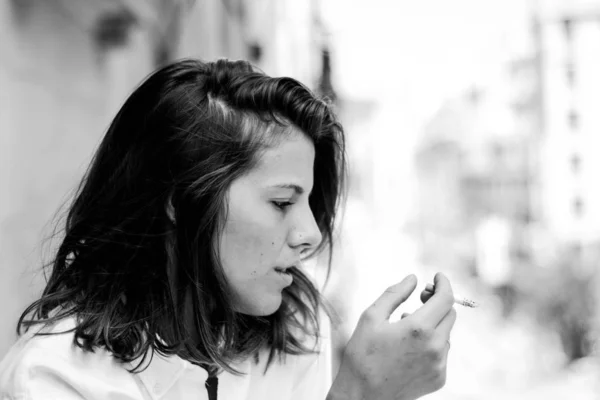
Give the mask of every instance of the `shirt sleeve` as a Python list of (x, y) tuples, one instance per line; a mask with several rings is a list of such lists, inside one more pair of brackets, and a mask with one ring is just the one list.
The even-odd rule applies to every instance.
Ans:
[(320, 350), (319, 354), (312, 355), (308, 366), (299, 372), (300, 376), (299, 380), (293, 390), (291, 400), (324, 400), (328, 393), (332, 384), (332, 352), (331, 321), (325, 316), (321, 316), (321, 323), (320, 344), (319, 346)]

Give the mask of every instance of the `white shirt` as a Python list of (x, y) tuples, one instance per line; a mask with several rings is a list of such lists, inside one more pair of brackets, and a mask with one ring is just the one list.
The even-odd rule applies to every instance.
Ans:
[[(85, 400), (203, 400), (209, 398), (204, 384), (208, 376), (205, 370), (177, 356), (163, 357), (155, 353), (147, 369), (137, 374), (127, 372), (137, 364), (121, 364), (106, 350), (97, 350), (93, 353), (86, 352), (73, 344), (73, 333), (45, 336), (33, 336), (33, 327), (14, 344), (0, 364), (0, 400), (37, 400), (42, 399)], [(256, 364), (250, 360), (231, 365), (246, 376), (236, 376), (225, 371), (219, 374), (218, 400), (324, 400), (331, 386), (332, 376), (330, 323), (328, 319), (321, 326), (320, 354), (286, 355), (285, 362), (280, 362), (276, 356), (266, 374), (263, 374), (269, 351), (263, 350), (260, 354), (260, 362)], [(61, 332), (74, 327), (75, 319), (66, 319), (47, 329), (56, 332)]]

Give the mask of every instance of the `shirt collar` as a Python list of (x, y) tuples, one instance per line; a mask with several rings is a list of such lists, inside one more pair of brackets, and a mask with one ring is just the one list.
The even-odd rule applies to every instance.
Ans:
[[(192, 364), (176, 355), (173, 355), (165, 357), (155, 352), (151, 360), (147, 359), (139, 368), (147, 367), (137, 374), (152, 400), (160, 400), (165, 394), (177, 381), (182, 375), (186, 369), (192, 368)], [(199, 373), (203, 374), (203, 380), (208, 379), (208, 374), (203, 368), (199, 368)], [(129, 363), (133, 368), (138, 363)]]
[[(149, 395), (152, 400), (160, 400), (177, 382), (187, 370), (194, 369), (194, 374), (200, 374), (200, 379), (204, 382), (208, 378), (208, 374), (206, 370), (191, 363), (175, 355), (165, 357), (155, 352), (151, 361), (146, 359), (140, 368), (148, 367), (137, 374)], [(219, 392), (227, 395), (226, 398), (239, 398), (248, 388), (236, 381), (236, 384), (228, 385), (221, 385)], [(231, 362), (231, 364), (236, 370), (246, 375), (250, 373), (251, 369), (251, 363), (249, 359)], [(224, 383), (228, 384), (228, 380), (232, 379), (232, 375), (225, 373), (219, 375), (220, 381), (225, 379)], [(267, 360), (268, 352), (261, 355), (261, 360)], [(130, 368), (136, 367), (137, 363), (129, 363)]]

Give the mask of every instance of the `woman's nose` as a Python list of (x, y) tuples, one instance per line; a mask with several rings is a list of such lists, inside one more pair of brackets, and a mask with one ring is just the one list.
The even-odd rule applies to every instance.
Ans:
[(308, 212), (303, 213), (303, 217), (299, 218), (290, 235), (290, 246), (294, 248), (300, 247), (301, 250), (314, 248), (320, 244), (322, 239), (322, 235), (311, 210), (308, 207)]

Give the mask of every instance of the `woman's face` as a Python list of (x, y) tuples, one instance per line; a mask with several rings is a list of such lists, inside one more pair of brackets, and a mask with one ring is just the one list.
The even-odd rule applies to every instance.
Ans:
[(291, 275), (280, 271), (293, 266), (298, 266), (303, 250), (313, 248), (319, 244), (322, 238), (309, 204), (309, 197), (313, 184), (313, 168), (315, 153), (312, 141), (300, 131), (295, 129), (275, 146), (265, 151), (254, 169), (233, 182), (228, 192), (228, 210), (223, 232), (219, 240), (219, 250), (224, 272), (232, 292), (236, 311), (246, 314), (260, 316), (270, 315), (277, 311), (282, 301), (282, 290), (292, 283)]

